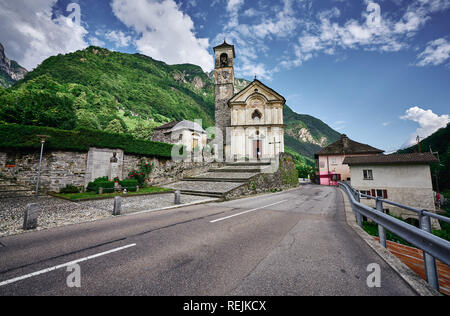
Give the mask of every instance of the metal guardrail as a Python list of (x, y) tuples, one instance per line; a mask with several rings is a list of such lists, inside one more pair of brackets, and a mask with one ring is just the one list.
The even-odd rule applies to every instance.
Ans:
[[(412, 244), (424, 252), (424, 257), (425, 269), (428, 283), (435, 289), (439, 291), (438, 277), (436, 263), (436, 258), (450, 266), (450, 242), (440, 238), (432, 234), (431, 218), (435, 218), (446, 222), (450, 222), (449, 218), (432, 213), (425, 210), (421, 210), (377, 197), (362, 194), (344, 182), (339, 182), (339, 187), (343, 188), (350, 198), (352, 208), (359, 226), (362, 227), (363, 221), (363, 217), (369, 218), (378, 225), (380, 243), (386, 248), (386, 229)], [(384, 203), (396, 206), (403, 209), (417, 213), (419, 217), (420, 228), (415, 227), (384, 213), (383, 208)], [(376, 210), (360, 202), (361, 197), (372, 199), (376, 201)]]

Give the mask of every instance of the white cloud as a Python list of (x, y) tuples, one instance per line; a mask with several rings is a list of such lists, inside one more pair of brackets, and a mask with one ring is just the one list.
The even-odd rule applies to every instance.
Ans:
[(450, 42), (444, 38), (439, 39), (435, 40), (428, 43), (424, 51), (418, 55), (418, 60), (417, 65), (420, 66), (435, 65), (433, 66), (439, 65), (444, 63), (450, 59)]
[(104, 47), (105, 46), (105, 42), (96, 37), (89, 37), (89, 41), (90, 45), (101, 47)]
[(335, 130), (340, 131), (344, 130), (346, 126), (347, 122), (345, 121), (337, 121), (332, 124), (332, 125)]
[(87, 47), (88, 45), (84, 38), (87, 33), (86, 29), (82, 26), (75, 23), (70, 19), (61, 15), (52, 20), (52, 8), (58, 0), (35, 0), (31, 1), (25, 0), (0, 0), (0, 40), (4, 45), (9, 57), (15, 60), (29, 70), (33, 69), (45, 59), (54, 55), (72, 52)]
[(194, 32), (194, 24), (191, 18), (180, 10), (174, 0), (135, 0), (131, 1), (123, 0), (112, 0), (112, 9), (117, 18), (137, 33), (139, 37), (134, 43), (139, 51), (154, 58), (170, 64), (189, 63), (195, 64), (201, 66), (205, 72), (213, 69), (213, 57), (208, 53), (209, 44), (209, 40), (205, 38), (197, 38)]
[[(265, 5), (261, 2), (248, 10), (242, 10), (245, 0), (227, 0), (227, 4), (228, 22), (226, 23), (222, 33), (217, 35), (214, 40), (215, 45), (221, 43), (225, 37), (229, 43), (236, 45), (239, 57), (238, 65), (236, 68), (238, 75), (254, 77), (255, 73), (257, 77), (261, 79), (271, 80), (273, 73), (277, 71), (276, 69), (269, 70), (261, 60), (261, 56), (265, 56), (269, 50), (268, 41), (276, 39), (284, 39), (292, 37), (297, 26), (298, 21), (295, 16), (297, 13), (293, 6), (296, 0), (282, 0), (282, 7), (274, 6), (266, 8), (261, 8)], [(253, 18), (254, 23), (240, 23), (239, 18), (240, 14), (249, 18)], [(271, 10), (276, 13), (271, 17), (266, 15)], [(259, 9), (255, 8), (259, 5)]]
[(425, 110), (421, 108), (416, 106), (417, 107), (412, 107), (407, 110), (404, 116), (400, 119), (413, 121), (418, 123), (420, 127), (416, 131), (415, 133), (410, 136), (403, 146), (404, 147), (408, 147), (415, 144), (417, 136), (420, 136), (421, 139), (428, 137), (439, 129), (445, 127), (450, 121), (449, 115), (442, 115), (440, 116), (436, 114), (431, 110)]
[(132, 40), (132, 37), (128, 35), (129, 36), (125, 35), (122, 31), (110, 31), (105, 34), (105, 38), (112, 42), (117, 46), (115, 47), (125, 47), (129, 46)]
[[(409, 4), (400, 19), (395, 19), (392, 14), (383, 15), (382, 8), (379, 4), (371, 0), (366, 0), (367, 5), (366, 10), (362, 12), (360, 20), (351, 19), (342, 24), (335, 22), (340, 16), (340, 11), (336, 8), (320, 12), (317, 16), (318, 22), (310, 21), (308, 27), (299, 38), (294, 48), (295, 58), (282, 61), (282, 65), (288, 68), (298, 66), (321, 53), (334, 54), (338, 48), (345, 49), (362, 49), (370, 51), (395, 52), (409, 47), (410, 40), (431, 18), (431, 13), (447, 10), (450, 6), (450, 0), (415, 0)], [(447, 47), (438, 47), (441, 49), (437, 53), (441, 56), (445, 54)]]

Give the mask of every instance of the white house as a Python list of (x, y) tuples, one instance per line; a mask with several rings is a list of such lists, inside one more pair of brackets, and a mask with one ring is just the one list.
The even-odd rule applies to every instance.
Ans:
[[(350, 166), (351, 180), (351, 185), (357, 190), (365, 194), (379, 197), (402, 204), (417, 208), (435, 212), (432, 180), (430, 168), (430, 164), (438, 162), (438, 159), (430, 153), (415, 153), (411, 154), (400, 154), (346, 157), (343, 163)], [(389, 205), (383, 207), (391, 214), (402, 217), (412, 223), (417, 224), (418, 217), (415, 213), (396, 207)], [(362, 202), (372, 207), (376, 207), (374, 200), (362, 199)], [(436, 226), (436, 220), (433, 225)]]
[(175, 121), (164, 125), (154, 129), (154, 135), (151, 140), (162, 142), (174, 144), (180, 144), (186, 147), (189, 152), (196, 151), (202, 152), (204, 147), (207, 143), (207, 133), (198, 123), (186, 120), (179, 122)]

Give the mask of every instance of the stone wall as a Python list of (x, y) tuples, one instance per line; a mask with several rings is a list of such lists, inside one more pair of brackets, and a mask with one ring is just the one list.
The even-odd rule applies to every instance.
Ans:
[[(96, 165), (92, 160), (94, 149), (95, 152), (104, 151), (105, 157), (112, 157), (112, 152), (117, 152), (122, 167), (122, 179), (128, 178), (128, 173), (133, 169), (139, 169), (142, 161), (154, 164), (155, 168), (150, 175), (148, 183), (151, 185), (159, 185), (166, 184), (180, 180), (186, 176), (193, 176), (207, 172), (209, 168), (222, 166), (222, 164), (201, 162), (187, 162), (177, 163), (169, 159), (122, 154), (119, 150), (94, 148), (89, 153), (83, 152), (66, 152), (60, 151), (44, 152), (41, 171), (40, 188), (44, 191), (51, 191), (56, 192), (70, 184), (81, 188), (86, 187), (88, 181), (94, 180), (92, 175), (103, 176), (107, 176), (108, 168), (107, 163)], [(10, 151), (0, 151), (0, 176), (4, 178), (9, 179), (19, 184), (33, 189), (36, 183), (39, 161), (39, 152), (22, 152), (12, 150)], [(99, 167), (103, 173), (99, 173)]]
[(225, 196), (225, 200), (231, 200), (235, 198), (267, 192), (275, 192), (297, 187), (299, 186), (298, 173), (291, 155), (281, 152), (279, 160), (279, 165), (275, 167), (272, 173), (263, 173), (254, 177), (246, 184), (230, 192)]
[(156, 142), (171, 143), (172, 143), (172, 139), (170, 131), (170, 129), (166, 129), (158, 130), (155, 129), (152, 137), (151, 140)]
[[(59, 191), (59, 189), (69, 184), (80, 187), (85, 185), (87, 153), (77, 152), (68, 152), (56, 151), (54, 152), (44, 152), (41, 169), (40, 188), (46, 190)], [(37, 177), (39, 162), (39, 152), (25, 152), (9, 151), (7, 152), (0, 152), (0, 175), (5, 178), (10, 179), (22, 185), (30, 188), (34, 188)]]

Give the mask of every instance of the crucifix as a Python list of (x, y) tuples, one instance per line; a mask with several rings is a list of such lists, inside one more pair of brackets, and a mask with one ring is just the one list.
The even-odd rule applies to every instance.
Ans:
[(281, 144), (281, 142), (276, 142), (276, 138), (274, 136), (274, 141), (269, 143), (271, 146), (273, 143), (274, 147), (274, 156), (278, 155), (277, 154), (276, 150), (276, 146), (277, 144)]

